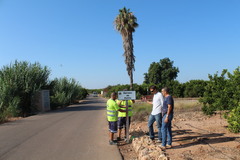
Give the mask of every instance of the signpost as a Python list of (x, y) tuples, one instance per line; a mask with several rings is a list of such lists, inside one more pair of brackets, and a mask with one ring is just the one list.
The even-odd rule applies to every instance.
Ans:
[(135, 100), (136, 98), (136, 92), (134, 91), (118, 91), (118, 99), (121, 100), (125, 100), (126, 102), (126, 135), (127, 143), (129, 143), (129, 122), (128, 109), (129, 105), (128, 107), (128, 100)]

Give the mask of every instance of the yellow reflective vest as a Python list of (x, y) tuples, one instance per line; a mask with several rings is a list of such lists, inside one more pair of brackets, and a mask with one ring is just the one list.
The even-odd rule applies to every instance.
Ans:
[(109, 99), (107, 102), (107, 118), (109, 122), (113, 122), (118, 120), (118, 111), (120, 108), (116, 102), (117, 101), (112, 100), (114, 99)]
[[(132, 111), (132, 107), (133, 103), (132, 100), (128, 100), (128, 115), (130, 118), (133, 114)], [(119, 106), (121, 110), (125, 110), (127, 109), (122, 107), (122, 106), (126, 106), (126, 101), (122, 101), (120, 105)], [(118, 117), (126, 117), (126, 112), (120, 112), (119, 110), (118, 115)], [(120, 101), (121, 100), (117, 100), (117, 105)]]

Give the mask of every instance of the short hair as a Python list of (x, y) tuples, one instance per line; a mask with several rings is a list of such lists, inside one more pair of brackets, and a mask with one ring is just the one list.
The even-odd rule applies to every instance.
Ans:
[(167, 92), (165, 93), (169, 93), (170, 91), (171, 90), (167, 87), (163, 87), (165, 88), (161, 88), (165, 91)]
[(112, 96), (117, 96), (117, 93), (116, 92), (112, 92), (111, 95)]
[(150, 88), (150, 89), (157, 90), (157, 87), (154, 85), (153, 84)]

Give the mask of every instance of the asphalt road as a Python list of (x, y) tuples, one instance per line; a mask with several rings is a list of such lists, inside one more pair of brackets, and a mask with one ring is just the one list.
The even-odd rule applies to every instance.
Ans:
[(108, 124), (106, 120), (106, 109), (105, 111), (106, 100), (96, 97), (88, 97), (86, 101), (78, 105), (74, 105), (64, 109), (34, 116), (26, 118), (13, 122), (11, 122), (0, 125), (0, 160), (122, 160), (121, 156), (118, 150), (117, 146), (110, 146), (108, 143)]

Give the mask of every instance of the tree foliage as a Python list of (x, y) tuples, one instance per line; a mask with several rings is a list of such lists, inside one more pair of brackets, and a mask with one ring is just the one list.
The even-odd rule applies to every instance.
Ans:
[(208, 82), (203, 80), (191, 80), (185, 83), (184, 84), (184, 97), (203, 97), (205, 90), (205, 86), (206, 86)]
[(209, 75), (209, 81), (205, 88), (204, 96), (199, 100), (204, 104), (203, 109), (204, 113), (208, 114), (212, 114), (214, 111), (221, 110), (231, 110), (238, 106), (240, 102), (240, 96), (239, 98), (240, 93), (239, 88), (240, 90), (240, 67), (238, 67), (233, 73), (233, 74), (229, 73), (226, 69), (222, 71), (221, 75), (217, 75), (219, 74), (217, 73), (213, 75)]
[(223, 70), (220, 76), (217, 73), (213, 75), (209, 75), (209, 82), (205, 89), (204, 95), (200, 100), (203, 104), (203, 112), (207, 114), (213, 114), (214, 111), (219, 110), (224, 110), (228, 109), (228, 102), (229, 96), (226, 92), (227, 80), (226, 78), (227, 70)]
[(240, 104), (239, 106), (231, 110), (232, 111), (228, 114), (227, 118), (229, 125), (228, 127), (230, 131), (236, 133), (240, 133)]
[(137, 19), (131, 11), (130, 13), (130, 9), (126, 9), (124, 6), (124, 8), (119, 10), (119, 13), (115, 19), (115, 22), (114, 20), (116, 30), (122, 35), (124, 52), (123, 56), (125, 57), (125, 63), (127, 67), (127, 71), (130, 78), (130, 87), (132, 91), (133, 85), (133, 72), (135, 69), (134, 65), (135, 61), (134, 51), (133, 38), (133, 32), (135, 32), (135, 28), (139, 27), (138, 26)]
[(178, 68), (173, 66), (173, 63), (175, 63), (168, 58), (163, 58), (165, 59), (162, 59), (158, 62), (153, 62), (150, 66), (147, 73), (144, 74), (144, 83), (148, 83), (147, 84), (151, 83), (156, 84), (160, 84), (164, 85), (171, 81), (172, 81), (177, 78), (178, 72), (179, 74), (179, 70)]

